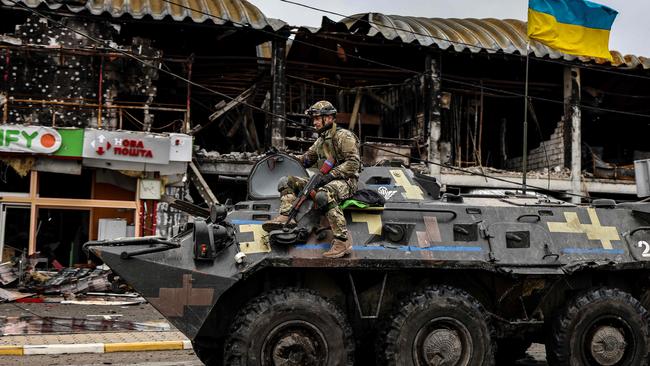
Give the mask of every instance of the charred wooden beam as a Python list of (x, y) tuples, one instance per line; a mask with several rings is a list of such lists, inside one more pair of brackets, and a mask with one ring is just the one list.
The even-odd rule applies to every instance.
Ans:
[(205, 180), (202, 175), (198, 167), (198, 163), (192, 161), (189, 165), (189, 175), (191, 182), (196, 186), (197, 190), (206, 203), (210, 206), (219, 203), (216, 197), (213, 193)]
[(428, 151), (429, 169), (430, 175), (439, 179), (441, 172), (440, 166), (441, 158), (439, 147), (438, 145), (441, 134), (441, 124), (440, 101), (439, 95), (440, 93), (440, 75), (436, 61), (428, 54), (425, 59), (424, 90), (424, 121), (425, 127), (428, 132)]
[(220, 117), (235, 107), (244, 102), (252, 95), (254, 90), (256, 86), (253, 85), (236, 97), (230, 101), (224, 104), (220, 102), (217, 106), (218, 110), (208, 117), (209, 121), (201, 125), (201, 124), (194, 127), (189, 133), (193, 135), (196, 134), (208, 126)]
[(350, 117), (350, 122), (348, 128), (353, 131), (357, 121), (358, 117), (359, 110), (363, 94), (362, 93), (361, 89), (360, 88), (356, 93), (354, 104), (351, 116)]
[(271, 68), (273, 83), (271, 97), (272, 102), (271, 105), (272, 116), (271, 129), (271, 146), (282, 149), (286, 146), (284, 141), (286, 126), (285, 119), (286, 107), (285, 103), (286, 99), (286, 44), (286, 39), (280, 38), (275, 38), (272, 43), (272, 64)]
[(246, 121), (246, 127), (252, 141), (252, 148), (256, 151), (261, 151), (262, 147), (260, 144), (259, 137), (255, 123), (252, 110), (251, 108), (247, 108), (245, 113)]
[(396, 110), (395, 109), (395, 104), (383, 98), (375, 93), (370, 89), (365, 89), (365, 94), (366, 94), (373, 99), (378, 102), (382, 104), (392, 111)]
[[(570, 152), (566, 154), (569, 158), (564, 161), (569, 161), (571, 172), (571, 185), (572, 193), (580, 195), (584, 194), (582, 189), (581, 178), (581, 111), (580, 107), (581, 99), (581, 87), (580, 68), (565, 66), (564, 73), (564, 119), (566, 128), (565, 139), (570, 136)], [(573, 196), (572, 201), (580, 204), (581, 198), (577, 196)]]

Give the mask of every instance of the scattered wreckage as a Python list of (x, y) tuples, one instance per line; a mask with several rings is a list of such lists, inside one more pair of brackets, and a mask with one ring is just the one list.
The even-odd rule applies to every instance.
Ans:
[(0, 302), (51, 302), (75, 304), (128, 305), (144, 303), (144, 299), (135, 294), (125, 293), (126, 285), (106, 266), (71, 268), (61, 268), (57, 270), (43, 270), (36, 267), (38, 261), (36, 253), (32, 258), (19, 257), (13, 262), (0, 263)]
[[(51, 271), (36, 268), (35, 264), (39, 262), (38, 253), (27, 258), (23, 256), (17, 258), (12, 262), (0, 263), (0, 303), (37, 303), (92, 306), (96, 305), (107, 306), (122, 306), (143, 304), (147, 301), (136, 293), (124, 291), (130, 289), (107, 267), (102, 265), (92, 268), (63, 268)], [(31, 311), (23, 307), (29, 304), (17, 305), (21, 311), (19, 316), (0, 316), (0, 336), (55, 333), (126, 331), (166, 331), (170, 329), (169, 323), (161, 322), (141, 322), (116, 320), (110, 317), (101, 319), (92, 319), (92, 315), (72, 317), (58, 317)]]
[(379, 365), (503, 365), (522, 356), (532, 342), (546, 343), (548, 363), (555, 365), (647, 365), (649, 351), (650, 261), (650, 202), (618, 204), (610, 200), (594, 200), (591, 205), (581, 206), (536, 195), (441, 195), (437, 180), (400, 167), (367, 167), (360, 174), (360, 184), (383, 194), (387, 202), (381, 207), (351, 204), (344, 210), (354, 244), (351, 256), (340, 259), (322, 258), (331, 235), (326, 222), (306, 205), (298, 215), (299, 226), (266, 234), (260, 225), (278, 211), (276, 183), (284, 175), (308, 176), (298, 161), (282, 154), (263, 157), (253, 168), (248, 180), (249, 200), (232, 206), (214, 205), (208, 214), (198, 216), (183, 232), (169, 239), (151, 238), (90, 242), (85, 245), (139, 292), (193, 342), (196, 353), (206, 365), (354, 365), (356, 360), (375, 357)]

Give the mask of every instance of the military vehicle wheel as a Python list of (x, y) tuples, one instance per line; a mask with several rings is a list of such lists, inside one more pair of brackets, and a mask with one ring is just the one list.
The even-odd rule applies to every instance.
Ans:
[(224, 351), (224, 364), (242, 366), (352, 366), (354, 362), (354, 342), (351, 329), (345, 317), (336, 305), (326, 300), (312, 291), (301, 289), (282, 289), (269, 292), (255, 299), (239, 312), (233, 323)]
[(474, 366), (494, 365), (495, 349), (494, 331), (487, 320), (485, 308), (466, 291), (447, 286), (435, 286), (414, 294), (409, 298), (401, 303), (388, 322), (387, 327), (383, 332), (383, 344), (378, 352), (380, 358), (379, 363), (391, 366), (427, 366), (431, 365)]
[(575, 298), (555, 321), (553, 325), (551, 337), (546, 347), (549, 364), (570, 366), (583, 365), (615, 365), (619, 366), (628, 365), (644, 365), (648, 364), (649, 323), (647, 310), (634, 298), (628, 293), (615, 289), (596, 289)]

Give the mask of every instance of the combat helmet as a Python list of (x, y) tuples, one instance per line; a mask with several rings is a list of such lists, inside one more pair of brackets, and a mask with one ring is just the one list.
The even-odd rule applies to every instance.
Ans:
[(309, 109), (304, 112), (311, 117), (327, 115), (336, 115), (337, 111), (335, 107), (329, 101), (324, 100), (314, 103)]

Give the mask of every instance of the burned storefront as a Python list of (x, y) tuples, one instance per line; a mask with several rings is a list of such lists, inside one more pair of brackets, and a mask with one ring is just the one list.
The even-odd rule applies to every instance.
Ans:
[[(4, 261), (21, 252), (39, 254), (64, 266), (86, 261), (80, 246), (87, 240), (120, 236), (167, 235), (186, 218), (161, 198), (189, 198), (189, 183), (186, 174), (195, 144), (214, 152), (231, 140), (218, 125), (209, 122), (220, 107), (252, 86), (269, 78), (269, 65), (257, 63), (258, 47), (286, 26), (283, 22), (268, 18), (246, 1), (216, 0), (205, 2), (197, 10), (173, 1), (155, 0), (135, 3), (94, 1), (73, 3), (2, 0), (0, 14), (0, 109), (1, 113), (0, 174), (0, 245), (5, 248)], [(264, 93), (250, 92), (259, 105), (264, 101)], [(256, 116), (262, 131), (265, 118)], [(242, 114), (254, 112), (239, 109)]]
[[(649, 59), (612, 52), (613, 61), (574, 57), (557, 52), (533, 41), (527, 46), (526, 23), (518, 20), (481, 19), (435, 19), (366, 13), (352, 16), (338, 23), (324, 19), (321, 29), (300, 28), (290, 46), (286, 62), (286, 108), (288, 117), (298, 119), (309, 101), (328, 98), (338, 103), (341, 124), (354, 129), (365, 143), (364, 156), (366, 164), (411, 163), (424, 159), (432, 161), (426, 168), (453, 191), (520, 189), (523, 165), (523, 121), (527, 111), (527, 173), (529, 187), (568, 193), (557, 197), (578, 200), (583, 196), (629, 199), (635, 195), (633, 160), (646, 157), (647, 149), (641, 140), (649, 118), (644, 102), (650, 95), (643, 86), (649, 76)], [(303, 148), (309, 141), (292, 135), (293, 127), (287, 126), (284, 142), (288, 148)], [(529, 77), (526, 83), (526, 52), (529, 52)], [(383, 146), (410, 158), (374, 148)], [(526, 85), (529, 93), (528, 104), (523, 104)], [(497, 181), (483, 175), (501, 177)]]

